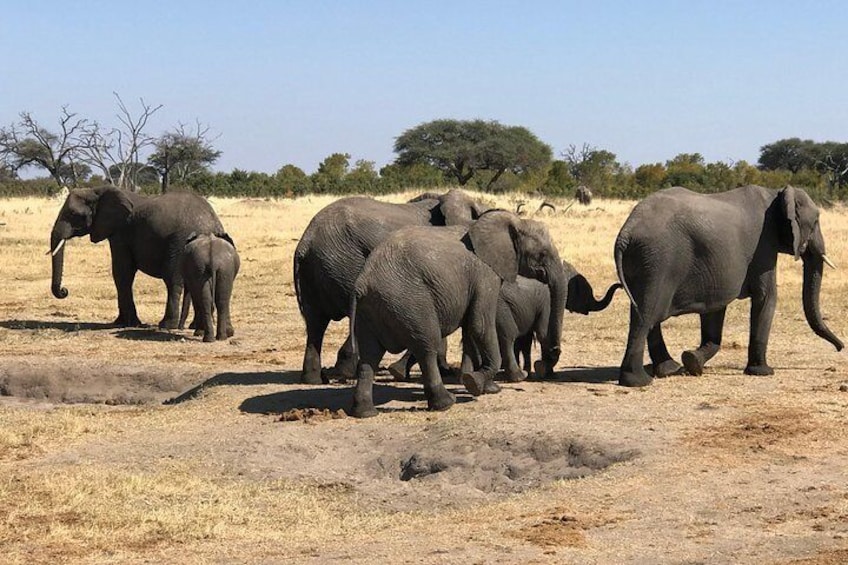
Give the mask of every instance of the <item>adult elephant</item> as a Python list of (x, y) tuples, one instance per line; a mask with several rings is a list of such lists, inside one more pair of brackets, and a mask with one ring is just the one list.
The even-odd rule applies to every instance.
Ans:
[(64, 261), (64, 244), (70, 238), (88, 235), (93, 244), (108, 239), (111, 252), (113, 278), (117, 292), (118, 304), (118, 315), (114, 322), (118, 326), (139, 326), (142, 322), (138, 319), (132, 288), (137, 271), (164, 280), (167, 290), (167, 301), (164, 315), (158, 326), (164, 328), (175, 329), (179, 322), (179, 301), (183, 286), (180, 261), (187, 237), (193, 232), (199, 234), (224, 233), (223, 226), (209, 203), (202, 197), (194, 193), (176, 192), (150, 197), (108, 186), (94, 188), (76, 189), (70, 192), (54, 223), (50, 238), (52, 258), (52, 293), (56, 298), (65, 299), (69, 293), (62, 285)]
[(351, 333), (359, 355), (356, 386), (352, 414), (358, 418), (376, 415), (372, 394), (374, 373), (386, 351), (397, 353), (408, 348), (421, 365), (425, 394), (430, 410), (446, 410), (456, 399), (443, 385), (437, 363), (437, 356), (444, 338), (462, 327), (464, 341), (472, 342), (481, 359), (480, 366), (462, 375), (463, 384), (474, 396), (500, 391), (493, 378), (501, 363), (495, 320), (502, 282), (514, 282), (518, 274), (539, 280), (547, 285), (550, 291), (552, 319), (562, 319), (564, 274), (562, 263), (545, 226), (539, 222), (522, 219), (510, 212), (497, 210), (487, 212), (466, 228), (411, 227), (396, 231), (373, 251), (356, 282), (351, 310)]
[(623, 226), (615, 243), (615, 260), (619, 277), (631, 300), (629, 336), (620, 371), (620, 385), (645, 386), (652, 380), (642, 365), (646, 339), (655, 377), (678, 373), (682, 367), (670, 357), (662, 336), (661, 322), (672, 316), (695, 312), (701, 316), (701, 344), (697, 349), (684, 352), (682, 360), (688, 373), (700, 375), (705, 364), (720, 348), (726, 306), (736, 298), (751, 298), (750, 334), (746, 375), (772, 375), (774, 370), (767, 364), (766, 351), (777, 298), (776, 263), (778, 253), (786, 253), (803, 260), (803, 305), (807, 322), (815, 333), (841, 350), (844, 345), (825, 325), (819, 308), (823, 263), (832, 265), (825, 255), (825, 244), (819, 223), (819, 211), (812, 199), (801, 189), (791, 187), (776, 190), (755, 186), (746, 186), (723, 193), (704, 195), (679, 187), (658, 191), (637, 205)]
[[(350, 197), (341, 199), (320, 210), (308, 225), (296, 248), (293, 261), (295, 289), (300, 311), (306, 323), (307, 337), (301, 379), (305, 383), (318, 384), (322, 382), (321, 349), (326, 328), (331, 320), (339, 321), (348, 315), (354, 283), (372, 250), (396, 230), (409, 226), (467, 225), (480, 216), (487, 208), (474, 200), (461, 190), (452, 190), (445, 194), (425, 193), (409, 202), (401, 204), (388, 203), (364, 197)], [(352, 378), (356, 367), (349, 337), (339, 352), (333, 374)]]

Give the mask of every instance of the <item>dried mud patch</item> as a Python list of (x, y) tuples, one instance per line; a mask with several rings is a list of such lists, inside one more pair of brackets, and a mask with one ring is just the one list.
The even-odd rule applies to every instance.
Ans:
[(737, 418), (695, 431), (686, 437), (688, 443), (698, 449), (706, 448), (713, 453), (720, 452), (733, 456), (748, 456), (759, 454), (798, 456), (801, 450), (818, 440), (827, 436), (829, 424), (816, 417), (814, 413), (791, 407), (774, 406), (744, 407), (747, 413)]
[(781, 565), (843, 565), (848, 562), (848, 549), (837, 549), (839, 550), (824, 551), (813, 556), (795, 560), (781, 562)]
[(544, 548), (565, 547), (583, 548), (588, 546), (586, 532), (594, 528), (617, 523), (623, 520), (622, 516), (609, 517), (599, 516), (578, 516), (560, 511), (515, 530), (507, 532), (509, 536)]
[(87, 403), (118, 405), (138, 405), (159, 403), (184, 389), (196, 379), (197, 375), (185, 371), (175, 372), (167, 367), (155, 366), (122, 365), (104, 361), (92, 361), (74, 358), (57, 359), (29, 358), (17, 360), (4, 359), (0, 371), (0, 396), (68, 404)]

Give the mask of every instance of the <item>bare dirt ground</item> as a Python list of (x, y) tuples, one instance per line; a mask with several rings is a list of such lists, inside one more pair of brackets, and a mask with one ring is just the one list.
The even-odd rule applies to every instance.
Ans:
[[(314, 213), (332, 200), (315, 196), (292, 201), (212, 200), (243, 259), (233, 302), (234, 339), (206, 345), (188, 331), (110, 328), (117, 309), (107, 246), (76, 239), (67, 245), (65, 281), (71, 296), (60, 302), (49, 293), (48, 233), (61, 202), (28, 198), (0, 202), (0, 377), (0, 561), (11, 563), (274, 563), (278, 562), (447, 563), (757, 563), (821, 565), (848, 563), (848, 389), (844, 355), (813, 335), (804, 321), (800, 300), (801, 268), (788, 257), (780, 258), (780, 299), (769, 347), (774, 378), (743, 377), (747, 343), (748, 302), (735, 303), (727, 315), (723, 349), (701, 377), (670, 377), (640, 390), (615, 385), (627, 330), (628, 301), (620, 292), (608, 310), (588, 317), (568, 314), (556, 381), (506, 384), (502, 394), (473, 399), (453, 382), (459, 403), (447, 413), (428, 414), (420, 385), (383, 379), (374, 389), (381, 415), (363, 422), (344, 416), (351, 397), (349, 382), (309, 387), (297, 383), (305, 335), (292, 288), (291, 261), (296, 241)], [(566, 209), (563, 201), (557, 213), (541, 213), (563, 255), (587, 276), (599, 295), (615, 278), (611, 244), (633, 203), (606, 201)], [(822, 303), (831, 330), (848, 338), (848, 279), (842, 270), (825, 274)], [(848, 209), (824, 210), (822, 220), (830, 258), (848, 269)], [(163, 283), (139, 274), (135, 293), (141, 319), (153, 325), (164, 311)], [(699, 341), (696, 317), (672, 319), (664, 329), (671, 352), (679, 352)], [(325, 344), (327, 366), (344, 337), (344, 324), (335, 324)], [(513, 208), (517, 197), (504, 196), (494, 202)]]

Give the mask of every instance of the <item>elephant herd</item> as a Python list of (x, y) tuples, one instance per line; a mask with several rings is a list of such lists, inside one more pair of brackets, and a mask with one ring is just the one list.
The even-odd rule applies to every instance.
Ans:
[[(457, 189), (443, 194), (426, 193), (406, 203), (394, 204), (363, 197), (340, 198), (313, 216), (295, 249), (292, 272), (298, 305), (306, 326), (306, 343), (301, 376), (303, 383), (320, 384), (330, 378), (356, 378), (352, 412), (357, 418), (376, 415), (372, 394), (374, 375), (385, 353), (407, 353), (389, 369), (397, 378), (406, 378), (413, 363), (419, 365), (429, 410), (446, 410), (456, 401), (441, 379), (450, 369), (446, 360), (446, 337), (462, 329), (461, 382), (473, 396), (498, 392), (497, 374), (512, 382), (526, 379), (532, 368), (538, 378), (550, 378), (559, 359), (564, 311), (586, 314), (608, 307), (616, 290), (623, 287), (630, 301), (629, 333), (618, 381), (624, 386), (646, 386), (655, 377), (687, 372), (698, 376), (720, 347), (726, 306), (736, 298), (752, 298), (747, 374), (772, 375), (765, 355), (776, 302), (776, 254), (784, 252), (804, 261), (803, 306), (811, 330), (841, 351), (843, 344), (824, 323), (819, 302), (824, 263), (833, 266), (826, 255), (817, 206), (803, 190), (791, 187), (778, 190), (749, 186), (705, 196), (679, 187), (658, 191), (635, 206), (615, 241), (614, 256), (618, 279), (598, 301), (585, 277), (560, 256), (544, 224), (503, 210), (491, 209)], [(52, 292), (59, 299), (69, 294), (62, 284), (65, 239), (89, 234), (92, 242), (109, 240), (118, 304), (117, 326), (140, 326), (131, 289), (137, 270), (165, 281), (168, 297), (161, 328), (183, 327), (189, 304), (184, 296), (181, 316), (178, 302), (184, 287), (194, 306), (196, 333), (209, 342), (234, 335), (228, 305), (240, 262), (236, 247), (207, 201), (196, 194), (175, 192), (149, 198), (110, 187), (72, 190), (58, 215), (51, 234)], [(682, 354), (682, 365), (670, 357), (660, 327), (668, 317), (697, 312), (701, 319), (701, 346)], [(329, 321), (349, 317), (349, 334), (332, 368), (322, 369), (322, 343)], [(539, 342), (541, 359), (531, 365), (530, 352), (533, 339)], [(646, 342), (652, 363), (650, 375), (643, 365)], [(217, 308), (217, 332), (212, 316)]]

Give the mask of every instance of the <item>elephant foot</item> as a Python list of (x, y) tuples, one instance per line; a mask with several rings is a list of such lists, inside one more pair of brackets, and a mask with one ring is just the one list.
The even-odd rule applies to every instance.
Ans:
[(682, 353), (681, 359), (687, 373), (694, 376), (702, 376), (705, 364), (705, 358), (696, 350), (687, 350)]
[(195, 328), (193, 335), (196, 336), (204, 335), (205, 331), (201, 328)]
[(469, 373), (465, 373), (461, 376), (461, 380), (467, 391), (476, 397), (485, 393), (486, 379), (485, 375), (479, 372), (473, 372)]
[(158, 327), (161, 329), (167, 329), (171, 330), (178, 329), (179, 325), (179, 319), (164, 319), (159, 322)]
[(517, 383), (526, 380), (528, 376), (528, 373), (520, 369), (516, 369), (514, 370), (509, 370), (501, 372), (500, 375), (502, 379), (508, 382)]
[(322, 373), (326, 383), (331, 379), (341, 381), (353, 379), (355, 378), (355, 364), (346, 362), (342, 363), (338, 363), (334, 366), (323, 370)]
[(653, 366), (653, 373), (655, 377), (662, 378), (669, 376), (683, 374), (683, 366), (672, 359), (667, 360)]
[(540, 380), (546, 380), (554, 378), (554, 373), (551, 366), (547, 365), (543, 360), (537, 360), (533, 365), (536, 378)]
[(440, 376), (443, 380), (447, 379), (449, 380), (456, 379), (458, 371), (454, 368), (446, 365), (445, 366), (439, 365), (438, 369), (439, 369)]
[(774, 370), (769, 366), (765, 364), (760, 365), (748, 365), (743, 372), (747, 375), (758, 376), (770, 376), (774, 374)]
[(428, 410), (433, 411), (445, 411), (452, 407), (456, 403), (455, 395), (443, 388), (443, 390), (439, 392), (435, 392), (428, 396), (427, 400), (428, 402)]
[(137, 316), (134, 316), (127, 318), (122, 315), (120, 315), (113, 321), (113, 325), (119, 327), (143, 327), (144, 325)]
[(350, 413), (350, 415), (357, 418), (365, 418), (377, 416), (378, 412), (372, 403), (364, 402), (357, 402), (355, 399)]
[(619, 378), (619, 384), (623, 386), (632, 387), (642, 387), (650, 385), (653, 379), (643, 368), (639, 371), (631, 371), (621, 370)]
[(211, 342), (215, 342), (216, 340), (215, 336), (212, 334), (204, 334), (203, 340), (202, 341), (207, 343)]
[(311, 371), (302, 371), (300, 382), (304, 384), (309, 384), (314, 385), (327, 384), (322, 375), (322, 371)]
[(402, 358), (388, 366), (387, 369), (392, 376), (397, 381), (405, 382), (411, 380), (409, 373), (407, 370), (407, 365), (406, 358), (402, 356)]
[(498, 384), (494, 380), (490, 378), (486, 380), (484, 385), (483, 392), (485, 394), (496, 394), (502, 391), (502, 387)]

